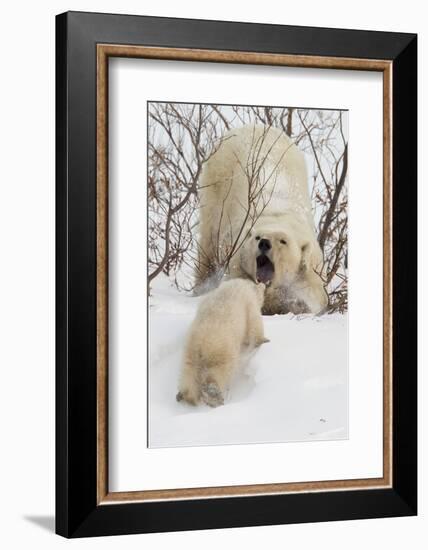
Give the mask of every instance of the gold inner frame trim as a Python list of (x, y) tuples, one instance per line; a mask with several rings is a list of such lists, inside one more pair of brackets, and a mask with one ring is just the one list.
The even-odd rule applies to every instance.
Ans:
[[(234, 497), (253, 495), (385, 488), (392, 486), (392, 415), (393, 411), (392, 394), (392, 104), (392, 61), (370, 60), (355, 58), (345, 58), (194, 49), (98, 44), (97, 49), (97, 503), (104, 506), (111, 503)], [(108, 61), (109, 57), (119, 57), (263, 65), (351, 70), (377, 71), (383, 73), (383, 477), (379, 478), (245, 485), (233, 486), (118, 492), (109, 492), (108, 483)]]

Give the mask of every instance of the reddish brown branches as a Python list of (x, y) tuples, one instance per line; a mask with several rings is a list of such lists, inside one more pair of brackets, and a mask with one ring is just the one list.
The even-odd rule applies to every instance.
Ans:
[[(307, 110), (292, 108), (253, 107), (164, 103), (150, 103), (149, 108), (148, 185), (149, 226), (148, 231), (149, 254), (148, 276), (149, 284), (162, 272), (172, 278), (179, 288), (191, 289), (195, 265), (208, 260), (198, 246), (196, 237), (199, 215), (198, 181), (204, 163), (217, 149), (227, 131), (232, 128), (254, 123), (281, 128), (306, 153), (311, 195), (319, 242), (324, 254), (323, 276), (330, 298), (330, 311), (347, 311), (347, 188), (348, 154), (346, 116), (342, 111)], [(267, 182), (260, 175), (269, 153), (263, 146), (264, 137), (254, 143), (252, 157), (240, 166), (248, 180), (248, 195), (243, 206), (243, 222), (241, 228), (232, 232), (235, 237), (218, 249), (215, 265), (210, 268), (223, 272), (244, 241), (249, 231), (270, 200), (263, 191)], [(220, 223), (223, 228), (232, 223), (227, 217), (223, 206)]]

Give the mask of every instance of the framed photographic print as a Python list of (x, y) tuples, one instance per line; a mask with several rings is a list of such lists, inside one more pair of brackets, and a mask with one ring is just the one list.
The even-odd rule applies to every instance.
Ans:
[(58, 534), (73, 537), (414, 515), (417, 509), (416, 324), (416, 35), (408, 34), (69, 12), (56, 17), (57, 230), (56, 513)]

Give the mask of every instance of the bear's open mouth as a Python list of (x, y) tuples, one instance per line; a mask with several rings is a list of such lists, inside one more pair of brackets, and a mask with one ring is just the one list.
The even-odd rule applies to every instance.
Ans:
[(257, 258), (256, 262), (257, 264), (257, 269), (256, 273), (257, 281), (268, 285), (271, 283), (274, 276), (274, 265), (268, 257), (264, 254), (260, 254)]

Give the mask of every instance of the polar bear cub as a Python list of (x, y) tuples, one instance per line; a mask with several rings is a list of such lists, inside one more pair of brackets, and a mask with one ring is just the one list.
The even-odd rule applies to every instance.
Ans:
[(264, 299), (265, 284), (261, 283), (257, 284), (248, 279), (234, 279), (225, 282), (205, 296), (200, 304), (195, 318), (188, 333), (185, 346), (183, 367), (179, 384), (179, 390), (176, 397), (178, 401), (185, 401), (194, 405), (202, 401), (208, 405), (214, 407), (224, 404), (224, 395), (239, 364), (242, 353), (253, 350), (269, 340), (265, 339), (261, 310)]

